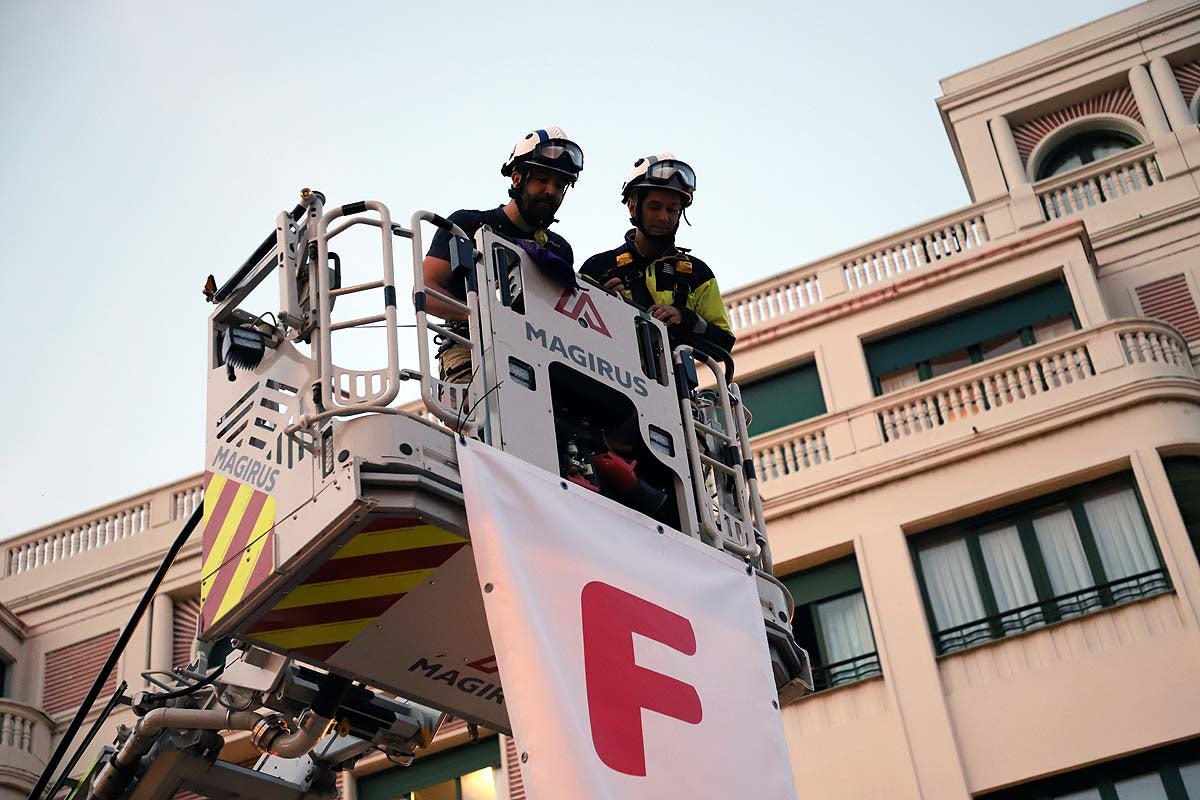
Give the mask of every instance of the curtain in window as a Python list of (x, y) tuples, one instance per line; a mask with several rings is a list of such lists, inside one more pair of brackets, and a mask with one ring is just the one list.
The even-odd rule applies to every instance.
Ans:
[[(823, 602), (816, 606), (817, 618), (825, 646), (822, 654), (825, 665), (846, 661), (876, 651), (862, 591), (850, 595)], [(831, 671), (828, 677), (828, 686), (834, 686), (855, 681), (878, 673), (878, 662), (874, 660), (863, 662), (854, 662)]]
[(880, 384), (881, 392), (885, 394), (915, 385), (920, 382), (919, 371), (914, 367), (891, 373), (880, 378)]
[[(1005, 527), (980, 533), (979, 541), (998, 609), (1001, 613), (1036, 603), (1037, 598), (1016, 525), (1010, 525)], [(1041, 622), (1043, 617), (1039, 608), (1023, 611), (1019, 619), (1005, 619), (1004, 624), (1005, 630), (1024, 630)]]
[(1090, 788), (1081, 791), (1073, 792), (1069, 794), (1061, 795), (1054, 795), (1053, 800), (1103, 800), (1102, 796), (1097, 788)]
[(1196, 799), (1200, 799), (1200, 760), (1186, 764), (1180, 765), (1179, 770), (1182, 780), (1190, 798)]
[(984, 618), (985, 614), (974, 576), (966, 542), (961, 539), (921, 549), (919, 558), (938, 630), (943, 630)]
[[(1032, 522), (1049, 577), (1053, 592), (1056, 597), (1079, 591), (1095, 584), (1071, 514), (1067, 508), (1060, 508), (1034, 517)], [(1091, 608), (1099, 599), (1094, 592), (1060, 601), (1059, 610), (1064, 617), (1075, 616)]]
[(817, 607), (817, 614), (825, 644), (825, 663), (834, 663), (873, 652), (875, 648), (862, 592), (820, 603)]
[(1159, 564), (1135, 495), (1131, 488), (1120, 488), (1085, 498), (1084, 508), (1095, 539), (1108, 580), (1113, 581), (1133, 575), (1158, 569)]
[(1152, 772), (1115, 782), (1114, 787), (1119, 800), (1169, 800), (1158, 772)]

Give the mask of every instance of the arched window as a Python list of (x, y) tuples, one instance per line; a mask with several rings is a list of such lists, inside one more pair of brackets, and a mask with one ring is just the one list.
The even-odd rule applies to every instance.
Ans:
[(1133, 135), (1109, 129), (1102, 129), (1083, 132), (1069, 138), (1053, 148), (1049, 154), (1043, 159), (1037, 171), (1037, 180), (1041, 180), (1071, 171), (1085, 165), (1139, 145), (1139, 141)]

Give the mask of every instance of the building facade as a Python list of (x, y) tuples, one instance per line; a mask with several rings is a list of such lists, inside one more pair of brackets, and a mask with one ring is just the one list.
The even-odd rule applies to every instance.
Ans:
[[(819, 691), (782, 709), (797, 787), (814, 796), (858, 798), (1071, 798), (1200, 800), (1200, 356), (1200, 70), (1200, 3), (1152, 0), (944, 79), (938, 106), (973, 203), (960, 210), (731, 292), (726, 299), (738, 338), (736, 356), (746, 401), (754, 412), (754, 457), (769, 518), (776, 567), (796, 598), (795, 632), (813, 656)], [(25, 794), (79, 701), (180, 524), (199, 500), (199, 476), (4, 542), (0, 589), (0, 793)], [(458, 724), (407, 771), (369, 758), (342, 787), (350, 798), (523, 798), (511, 740), (486, 735), (476, 744)], [(140, 688), (142, 672), (187, 661), (198, 601), (199, 542), (184, 550), (113, 677)], [(224, 758), (251, 759), (244, 741), (233, 740)]]

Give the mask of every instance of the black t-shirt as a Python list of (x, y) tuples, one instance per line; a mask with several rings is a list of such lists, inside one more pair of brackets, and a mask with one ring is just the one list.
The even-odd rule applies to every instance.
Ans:
[[(486, 210), (457, 210), (446, 219), (456, 224), (469, 236), (473, 237), (480, 227), (487, 225), (500, 235), (511, 240), (532, 239), (532, 234), (522, 230), (514, 224), (503, 210), (504, 206)], [(566, 261), (569, 265), (573, 265), (573, 251), (569, 243), (561, 236), (554, 232), (546, 230), (548, 240), (544, 246)], [(450, 234), (440, 228), (436, 233), (427, 252), (427, 256), (450, 261)], [(459, 277), (454, 279), (448, 287), (453, 294), (460, 299), (465, 299), (466, 295), (465, 279)]]

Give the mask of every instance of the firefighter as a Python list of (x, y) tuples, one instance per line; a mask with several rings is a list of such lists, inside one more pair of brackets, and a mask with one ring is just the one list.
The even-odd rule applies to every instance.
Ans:
[[(583, 167), (583, 152), (557, 125), (531, 132), (518, 141), (499, 172), (510, 181), (509, 202), (489, 210), (459, 210), (447, 217), (472, 237), (482, 225), (489, 225), (497, 234), (543, 254), (543, 259), (560, 259), (572, 276), (574, 259), (571, 246), (563, 237), (549, 229), (569, 187), (575, 184)], [(426, 285), (463, 301), (466, 297), (466, 282), (463, 276), (453, 274), (450, 258), (450, 235), (440, 228), (434, 237), (423, 262), (423, 274)], [(442, 379), (454, 383), (468, 383), (472, 371), (470, 347), (446, 341), (438, 353)], [(427, 295), (426, 311), (450, 322), (449, 327), (465, 336), (468, 328), (464, 313), (447, 304)]]
[(713, 345), (726, 352), (732, 350), (734, 339), (717, 282), (710, 268), (686, 249), (675, 246), (675, 238), (681, 219), (692, 202), (696, 184), (695, 171), (669, 152), (637, 159), (622, 188), (622, 201), (628, 208), (634, 228), (627, 232), (624, 243), (615, 249), (593, 255), (582, 266), (580, 275), (609, 290), (620, 293), (629, 301), (645, 308), (655, 317), (666, 324), (673, 340), (706, 349), (705, 345)]

